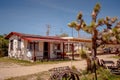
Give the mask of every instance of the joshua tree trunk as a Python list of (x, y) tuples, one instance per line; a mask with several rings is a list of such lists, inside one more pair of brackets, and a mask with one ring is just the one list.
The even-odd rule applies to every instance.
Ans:
[(92, 36), (93, 34), (92, 41), (92, 56), (94, 60), (93, 59), (94, 63), (93, 67), (94, 66), (95, 79), (96, 80), (97, 80), (96, 65), (95, 63), (97, 51), (97, 42), (96, 44), (97, 36), (97, 30), (95, 29), (93, 29), (93, 33)]
[(97, 45), (96, 41), (97, 37), (97, 30), (95, 28), (93, 32), (92, 43), (92, 55), (95, 59), (97, 52)]
[(80, 31), (78, 31), (78, 38), (80, 38)]

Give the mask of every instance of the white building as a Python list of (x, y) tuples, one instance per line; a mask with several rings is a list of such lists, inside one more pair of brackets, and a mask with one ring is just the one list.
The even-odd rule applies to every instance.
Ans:
[(58, 59), (56, 58), (64, 59), (64, 57), (69, 48), (68, 49), (68, 44), (67, 47), (67, 51), (66, 48), (66, 44), (71, 43), (69, 44), (73, 44), (72, 47), (73, 52), (72, 50), (73, 54), (74, 52), (74, 44), (80, 42), (86, 42), (90, 43), (91, 41), (92, 40), (88, 40), (75, 38), (63, 37), (65, 38), (53, 36), (45, 36), (35, 35), (20, 33), (16, 32), (12, 32), (5, 37), (8, 39), (9, 39), (9, 43), (8, 54), (9, 57), (12, 57), (25, 60), (32, 60), (34, 61), (38, 59)]

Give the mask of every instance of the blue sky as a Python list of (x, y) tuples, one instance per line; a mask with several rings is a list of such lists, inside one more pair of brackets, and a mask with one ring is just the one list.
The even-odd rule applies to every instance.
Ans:
[[(120, 9), (119, 11), (120, 5), (120, 0), (0, 0), (0, 34), (7, 34), (12, 31), (20, 32), (24, 33), (33, 34), (46, 35), (47, 27), (45, 26), (50, 25), (50, 33), (49, 35), (53, 36), (57, 34), (61, 34), (63, 32), (68, 33), (70, 37), (71, 35), (71, 29), (66, 25), (70, 22), (76, 20), (76, 15), (77, 17), (78, 12), (82, 11), (84, 18), (88, 25), (89, 24), (91, 20), (91, 13), (95, 4), (98, 2), (101, 4), (101, 10), (99, 15), (98, 18), (101, 17), (110, 16), (112, 17), (117, 16), (119, 19), (120, 15)], [(82, 37), (88, 37), (90, 36), (82, 31), (81, 30), (80, 35)], [(77, 36), (77, 33), (74, 29), (74, 36)]]

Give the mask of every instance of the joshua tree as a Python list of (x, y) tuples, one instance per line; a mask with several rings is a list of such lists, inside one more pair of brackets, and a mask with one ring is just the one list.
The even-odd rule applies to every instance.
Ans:
[[(68, 24), (69, 27), (72, 28), (76, 29), (78, 32), (78, 37), (80, 37), (80, 33), (79, 32), (81, 28), (81, 26), (83, 22), (82, 16), (82, 12), (80, 12), (77, 17), (77, 22), (76, 21), (74, 21)], [(81, 23), (79, 24), (77, 24), (78, 21), (79, 22)]]
[[(91, 50), (92, 54), (93, 60), (95, 64), (95, 61), (97, 53), (97, 48), (101, 45), (108, 43), (114, 43), (112, 42), (116, 43), (120, 43), (120, 22), (117, 23), (115, 27), (112, 27), (113, 24), (116, 23), (117, 19), (117, 17), (115, 17), (111, 18), (107, 16), (106, 18), (101, 18), (97, 19), (97, 17), (100, 11), (101, 7), (99, 3), (97, 3), (94, 8), (91, 15), (92, 19), (91, 23), (89, 24), (91, 25), (87, 25), (84, 20), (82, 16), (83, 16), (81, 12), (79, 13), (77, 17), (77, 21), (73, 21), (71, 24), (70, 22), (68, 26), (72, 26), (74, 28), (79, 31), (81, 29), (88, 33), (90, 33), (92, 36), (92, 52)], [(103, 26), (101, 25), (106, 25), (106, 28), (102, 31), (100, 31), (98, 30), (100, 26)], [(96, 80), (97, 80), (96, 70), (96, 66), (94, 63), (95, 68), (95, 76)]]

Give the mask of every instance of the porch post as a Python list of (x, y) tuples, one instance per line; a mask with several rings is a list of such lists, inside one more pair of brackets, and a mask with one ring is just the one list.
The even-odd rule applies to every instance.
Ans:
[(50, 58), (50, 42), (48, 42), (48, 53), (47, 60), (51, 59)]
[(35, 49), (36, 51), (35, 46), (35, 42), (33, 42), (33, 50), (34, 48), (33, 55), (33, 61), (36, 61), (36, 54), (34, 53), (36, 53)]
[(64, 50), (65, 46), (63, 41), (63, 51), (62, 56), (64, 60), (64, 54), (65, 56)]
[(72, 42), (72, 60), (74, 60), (74, 46)]

